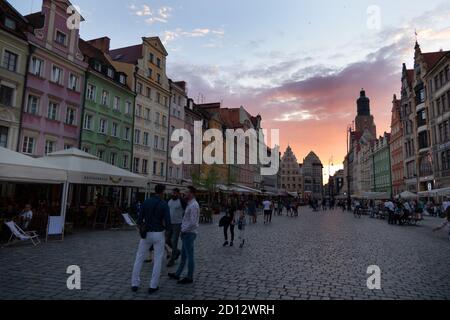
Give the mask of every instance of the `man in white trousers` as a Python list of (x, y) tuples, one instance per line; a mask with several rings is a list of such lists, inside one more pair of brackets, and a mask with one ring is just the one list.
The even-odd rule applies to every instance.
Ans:
[(143, 263), (148, 254), (151, 247), (153, 246), (154, 250), (153, 268), (152, 275), (148, 291), (151, 294), (159, 290), (159, 283), (164, 255), (165, 241), (165, 230), (170, 227), (171, 223), (170, 218), (170, 211), (168, 205), (164, 199), (165, 186), (160, 185), (155, 186), (155, 195), (144, 202), (137, 221), (140, 231), (141, 238), (135, 260), (132, 276), (132, 291), (136, 292), (140, 285), (140, 275)]

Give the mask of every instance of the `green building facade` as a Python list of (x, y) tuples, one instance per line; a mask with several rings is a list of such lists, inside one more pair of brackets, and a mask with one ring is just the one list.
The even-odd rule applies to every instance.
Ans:
[(86, 74), (86, 83), (80, 143), (81, 150), (96, 156), (103, 161), (126, 170), (131, 170), (133, 155), (134, 105), (135, 95), (127, 85), (126, 73), (118, 72), (113, 66), (109, 54), (109, 38), (101, 38), (89, 41), (80, 40), (80, 48), (89, 67)]
[(386, 134), (375, 142), (373, 149), (373, 189), (372, 191), (376, 192), (380, 192), (387, 193), (392, 196), (392, 183), (391, 166), (390, 147), (389, 143), (390, 139), (390, 134)]

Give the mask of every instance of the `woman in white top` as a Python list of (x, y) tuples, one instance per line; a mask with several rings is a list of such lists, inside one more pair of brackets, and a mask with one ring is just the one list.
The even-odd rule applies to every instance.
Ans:
[(20, 221), (21, 227), (23, 230), (27, 230), (30, 224), (33, 217), (33, 213), (31, 207), (31, 205), (27, 204), (24, 209), (21, 213), (19, 217), (20, 217)]

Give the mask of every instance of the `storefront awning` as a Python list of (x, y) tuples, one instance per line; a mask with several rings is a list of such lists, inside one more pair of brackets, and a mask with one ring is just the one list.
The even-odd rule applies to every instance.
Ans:
[(59, 167), (14, 151), (0, 147), (0, 180), (3, 181), (19, 183), (33, 183), (56, 184), (64, 183), (67, 179), (67, 173)]
[(146, 187), (148, 181), (147, 178), (137, 175), (125, 170), (101, 161), (96, 157), (75, 148), (49, 154), (48, 156), (40, 159), (40, 161), (52, 166), (58, 167), (66, 171), (68, 182), (74, 184), (98, 185), (122, 187), (131, 187), (142, 188)]

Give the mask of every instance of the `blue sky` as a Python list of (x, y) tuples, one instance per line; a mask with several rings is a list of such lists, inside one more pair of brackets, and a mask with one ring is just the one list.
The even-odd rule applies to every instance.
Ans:
[[(139, 0), (74, 0), (86, 20), (81, 27), (81, 35), (85, 40), (105, 36), (111, 37), (111, 48), (137, 44), (142, 36), (160, 36), (168, 51), (168, 74), (173, 80), (187, 80), (190, 96), (197, 100), (201, 93), (207, 102), (222, 101), (225, 107), (245, 106), (253, 113), (262, 115), (265, 128), (279, 128), (283, 149), (289, 142), (300, 160), (313, 149), (325, 163), (333, 155), (336, 165), (343, 160), (345, 152), (345, 129), (354, 118), (356, 110), (355, 102), (361, 88), (365, 88), (372, 102), (372, 109), (380, 135), (389, 129), (393, 94), (399, 95), (402, 62), (412, 67), (416, 29), (423, 52), (450, 50), (450, 2), (446, 0), (413, 1), (409, 0), (381, 1), (369, 0), (334, 0), (226, 0), (153, 1)], [(23, 15), (40, 10), (40, 0), (9, 0)], [(373, 16), (368, 11), (374, 4), (380, 11), (380, 28), (368, 28), (367, 23)]]

